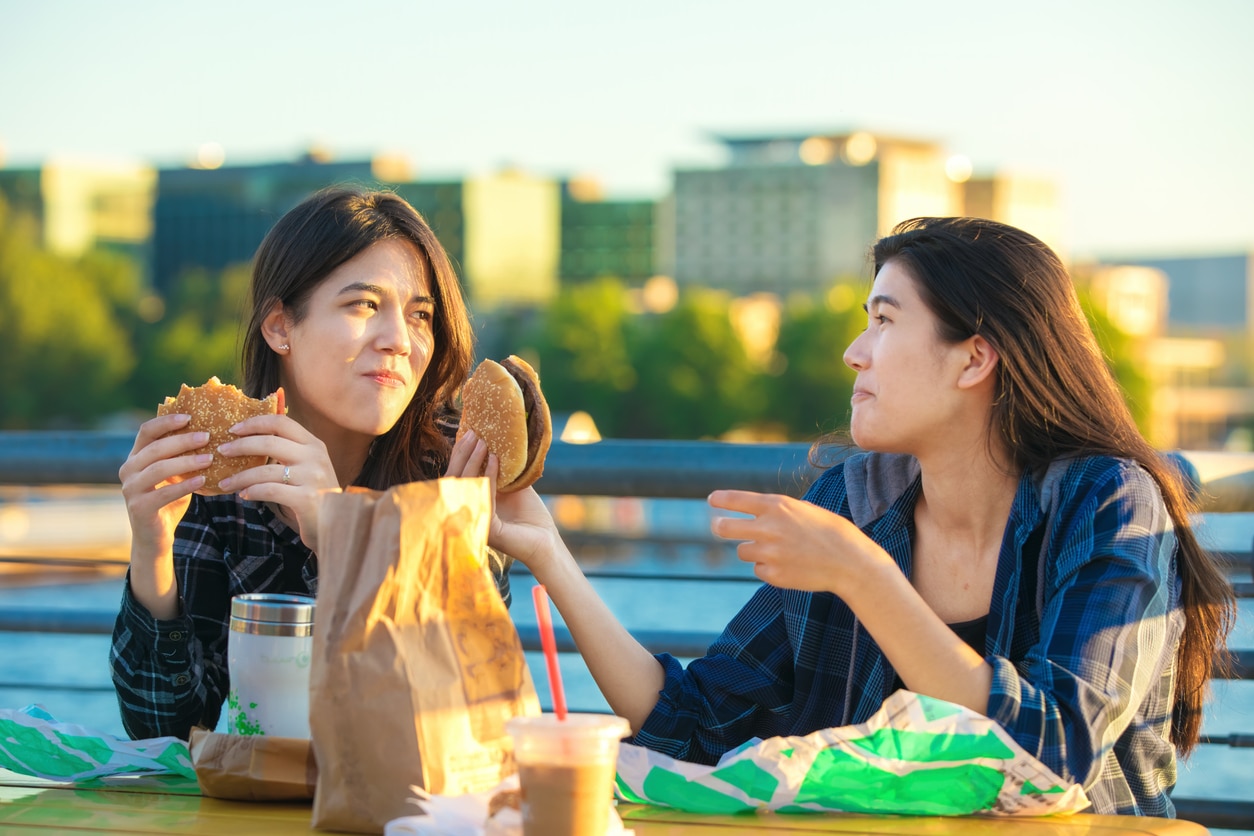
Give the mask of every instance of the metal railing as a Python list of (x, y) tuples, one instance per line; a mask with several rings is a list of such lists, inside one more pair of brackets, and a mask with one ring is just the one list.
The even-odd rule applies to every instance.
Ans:
[[(673, 498), (703, 498), (717, 488), (737, 488), (800, 495), (819, 471), (810, 464), (808, 444), (730, 444), (715, 442), (603, 441), (586, 446), (554, 442), (538, 489), (549, 495)], [(117, 485), (117, 471), (133, 444), (132, 434), (82, 432), (0, 433), (0, 486)], [(1254, 456), (1184, 452), (1176, 457), (1197, 471), (1203, 512), (1254, 511)], [(66, 634), (110, 634), (117, 612), (56, 610), (12, 607), (0, 612), (0, 631)], [(1254, 830), (1254, 801), (1175, 798), (1179, 816), (1212, 827)], [(718, 634), (712, 631), (639, 630), (632, 633), (652, 652), (667, 651), (680, 658), (701, 656)], [(576, 550), (580, 541), (636, 549), (662, 548), (676, 544), (731, 548), (713, 538), (674, 536), (641, 537), (570, 531)], [(1248, 548), (1221, 554), (1238, 572), (1234, 585), (1241, 597), (1254, 597), (1254, 561)], [(1235, 649), (1232, 679), (1254, 679), (1254, 649)], [(1203, 743), (1254, 749), (1254, 734), (1237, 733), (1203, 738)], [(656, 580), (663, 575), (588, 569), (590, 577)], [(538, 629), (520, 624), (519, 632), (525, 651), (540, 651)], [(577, 652), (568, 631), (557, 630), (557, 645), (560, 652)], [(752, 577), (694, 577), (690, 579), (756, 582)], [(97, 686), (64, 686), (66, 690), (94, 690)], [(1247, 542), (1254, 544), (1254, 524)], [(15, 687), (15, 683), (0, 682), (0, 687)], [(836, 451), (829, 461), (838, 460), (842, 454)]]

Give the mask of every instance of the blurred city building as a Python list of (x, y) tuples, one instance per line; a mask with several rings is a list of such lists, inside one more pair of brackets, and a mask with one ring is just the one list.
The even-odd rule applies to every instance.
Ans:
[(1141, 360), (1154, 390), (1148, 438), (1160, 448), (1205, 449), (1250, 449), (1254, 414), (1254, 392), (1249, 375), (1250, 337), (1254, 316), (1254, 253), (1157, 258), (1112, 259), (1089, 270), (1092, 292), (1119, 328), (1139, 341)]
[(152, 210), (156, 173), (151, 167), (139, 163), (83, 160), (64, 158), (52, 159), (37, 168), (0, 169), (0, 191), (12, 210), (29, 215), (38, 223), (44, 246), (50, 251), (69, 257), (79, 256), (93, 248), (109, 249), (142, 260), (152, 232)]
[(167, 295), (183, 271), (201, 269), (216, 272), (229, 266), (249, 263), (268, 230), (284, 213), (321, 188), (337, 184), (373, 185), (379, 183), (371, 160), (333, 162), (320, 153), (310, 153), (295, 161), (243, 165), (162, 169), (158, 172), (155, 204), (153, 208), (153, 229), (149, 275), (154, 290)]
[(463, 281), (473, 305), (484, 307), (546, 303), (557, 294), (560, 253), (560, 218), (561, 206), (558, 183), (511, 168), (497, 173), (469, 178), (463, 183), (464, 239)]
[(674, 171), (674, 234), (673, 275), (679, 283), (719, 287), (737, 292), (822, 291), (838, 276), (865, 275), (867, 246), (901, 220), (919, 215), (958, 215), (963, 204), (961, 187), (946, 174), (946, 156), (939, 144), (856, 132), (851, 134), (718, 137), (730, 153), (727, 166), (715, 169), (681, 169)]
[[(47, 249), (73, 258), (94, 247), (126, 252), (144, 265), (148, 281), (162, 295), (190, 268), (214, 272), (249, 261), (277, 218), (313, 192), (328, 185), (353, 183), (395, 190), (428, 219), (461, 276), (469, 302), (487, 316), (543, 306), (561, 285), (612, 276), (629, 285), (634, 310), (662, 312), (673, 307), (683, 286), (699, 285), (726, 289), (741, 297), (731, 311), (737, 332), (757, 361), (767, 363), (780, 299), (791, 293), (825, 293), (841, 276), (866, 276), (868, 244), (909, 216), (963, 214), (991, 218), (1031, 231), (1067, 259), (1058, 187), (1047, 177), (1004, 172), (973, 174), (970, 163), (932, 142), (856, 132), (806, 135), (720, 136), (729, 160), (722, 168), (675, 170), (673, 191), (657, 200), (607, 198), (596, 179), (579, 177), (557, 180), (513, 169), (443, 180), (416, 180), (406, 159), (388, 154), (338, 163), (317, 148), (295, 161), (226, 166), (221, 148), (203, 148), (191, 167), (158, 170), (139, 164), (52, 158), (39, 167), (0, 168), (0, 191), (11, 210), (34, 217)], [(1154, 391), (1148, 435), (1161, 448), (1209, 449), (1254, 447), (1254, 388), (1247, 369), (1254, 350), (1254, 251), (1174, 257), (1105, 259), (1077, 270), (1117, 326), (1131, 337)]]
[(420, 180), (397, 183), (392, 187), (397, 194), (408, 202), (423, 215), (441, 243), (460, 277), (465, 259), (465, 214), (463, 200), (463, 180), (428, 181)]
[(1068, 248), (1063, 236), (1064, 221), (1058, 186), (1054, 180), (1045, 176), (1006, 172), (971, 177), (962, 182), (963, 215), (993, 220), (1008, 224), (1033, 234), (1055, 251), (1064, 261), (1068, 261)]
[(599, 183), (589, 177), (569, 179), (562, 184), (560, 237), (561, 247), (559, 271), (561, 281), (575, 283), (602, 277), (613, 277), (638, 286), (656, 273), (655, 241), (658, 218), (657, 203), (651, 200), (606, 200)]
[(487, 308), (503, 305), (529, 305), (548, 301), (557, 292), (560, 251), (560, 204), (557, 183), (512, 168), (465, 179), (441, 181), (414, 181), (395, 184), (392, 188), (423, 214), (448, 254), (462, 280), (471, 305)]
[(232, 166), (208, 165), (162, 170), (158, 172), (149, 275), (155, 290), (167, 294), (182, 272), (192, 269), (214, 271), (250, 262), (266, 233), (279, 217), (317, 190), (334, 185), (356, 185), (394, 190), (426, 217), (449, 254), (472, 304), (493, 305), (508, 302), (533, 304), (547, 300), (556, 292), (560, 240), (558, 186), (552, 181), (512, 170), (462, 179), (415, 181), (406, 161), (393, 155), (379, 155), (369, 159), (336, 162), (316, 150), (295, 161)]
[(858, 132), (837, 134), (717, 137), (727, 148), (730, 162), (720, 169), (677, 169), (672, 192), (660, 199), (607, 199), (597, 181), (586, 176), (557, 181), (515, 170), (440, 180), (416, 180), (406, 159), (391, 154), (340, 162), (316, 147), (295, 161), (227, 166), (220, 146), (203, 146), (189, 167), (112, 169), (52, 162), (39, 169), (0, 169), (0, 187), (10, 204), (39, 218), (50, 248), (73, 253), (92, 246), (126, 246), (141, 257), (149, 283), (166, 296), (182, 272), (195, 269), (211, 272), (250, 262), (261, 240), (277, 218), (320, 187), (350, 183), (392, 188), (425, 215), (456, 265), (472, 306), (543, 305), (561, 285), (611, 276), (639, 289), (652, 277), (673, 277), (678, 284), (717, 287), (740, 293), (824, 292), (837, 277), (866, 274), (868, 244), (901, 220), (920, 215), (979, 214), (1025, 227), (1059, 248), (1057, 193), (1049, 181), (1000, 174), (972, 179), (937, 143)]
[(1168, 280), (1168, 328), (1174, 332), (1194, 331), (1208, 333), (1246, 332), (1254, 323), (1254, 253), (1230, 253), (1162, 258), (1136, 258), (1120, 259), (1119, 263), (1156, 269), (1165, 274)]

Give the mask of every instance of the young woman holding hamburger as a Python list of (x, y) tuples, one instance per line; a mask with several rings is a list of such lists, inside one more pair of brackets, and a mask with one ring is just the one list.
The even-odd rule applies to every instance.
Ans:
[[(231, 596), (251, 592), (313, 594), (317, 583), (317, 492), (354, 485), (376, 489), (443, 476), (459, 422), (454, 400), (471, 367), (472, 332), (457, 277), (443, 249), (423, 218), (406, 201), (388, 192), (338, 188), (319, 192), (278, 220), (258, 250), (251, 283), (251, 315), (243, 339), (244, 394), (259, 399), (278, 391), (287, 409), (245, 420), (231, 431), (239, 438), (218, 448), (226, 457), (258, 457), (261, 464), (209, 485), (204, 475), (211, 456), (194, 452), (208, 441), (205, 434), (176, 432), (188, 424), (187, 414), (164, 414), (143, 424), (120, 474), (132, 531), (131, 561), (110, 657), (124, 725), (135, 739), (169, 735), (186, 738), (193, 725), (215, 728), (228, 687), (226, 654)], [(492, 553), (492, 567), (503, 597), (508, 601), (508, 558)]]
[[(753, 737), (796, 735), (864, 721), (900, 687), (969, 707), (997, 721), (1025, 748), (1061, 776), (1084, 785), (1096, 812), (1172, 816), (1177, 750), (1186, 753), (1196, 744), (1213, 661), (1220, 659), (1235, 610), (1230, 586), (1193, 536), (1186, 497), (1176, 471), (1140, 436), (1077, 302), (1070, 279), (1057, 256), (1031, 234), (987, 220), (946, 218), (908, 221), (874, 246), (875, 278), (866, 303), (868, 326), (843, 355), (856, 376), (850, 430), (861, 452), (824, 471), (803, 498), (717, 490), (708, 503), (739, 516), (715, 515), (712, 533), (733, 540), (764, 584), (703, 657), (684, 667), (668, 655), (652, 656), (620, 625), (584, 578), (534, 490), (498, 495), (490, 542), (526, 563), (557, 605), (612, 710), (632, 722), (635, 743), (690, 761), (709, 763)], [(458, 445), (450, 469), (474, 469), (470, 445)]]

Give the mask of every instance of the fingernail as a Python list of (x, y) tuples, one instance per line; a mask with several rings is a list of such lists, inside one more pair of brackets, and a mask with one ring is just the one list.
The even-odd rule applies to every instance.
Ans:
[(202, 466), (210, 464), (213, 459), (213, 454), (198, 454), (195, 458), (196, 464)]
[(231, 427), (230, 427), (228, 431), (232, 433), (237, 433), (238, 428), (242, 425), (238, 423)]
[(477, 440), (477, 434), (471, 429), (466, 429), (465, 436), (468, 442), (473, 442)]
[(186, 424), (190, 422), (191, 418), (190, 414), (177, 414), (173, 416), (176, 424)]
[(193, 439), (198, 443), (204, 443), (208, 442), (210, 436), (208, 432), (198, 432), (192, 433)]

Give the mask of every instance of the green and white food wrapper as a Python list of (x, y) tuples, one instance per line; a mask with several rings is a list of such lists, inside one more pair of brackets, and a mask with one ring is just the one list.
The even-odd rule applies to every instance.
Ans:
[(174, 736), (134, 741), (121, 739), (74, 724), (58, 722), (40, 706), (32, 705), (20, 710), (0, 709), (0, 767), (19, 774), (57, 781), (81, 783), (109, 776), (141, 774), (172, 774), (195, 780), (196, 776), (187, 744)]
[(781, 737), (751, 741), (727, 754), (714, 766), (691, 764), (626, 743), (620, 745), (617, 767), (617, 792), (623, 800), (671, 807), (690, 812), (726, 814), (762, 810), (782, 812), (827, 811), (915, 815), (1042, 815), (1074, 813), (1090, 805), (1081, 785), (1065, 782), (1024, 750), (996, 722), (961, 706), (902, 690), (889, 697), (878, 712), (863, 724), (821, 730), (802, 737)]

